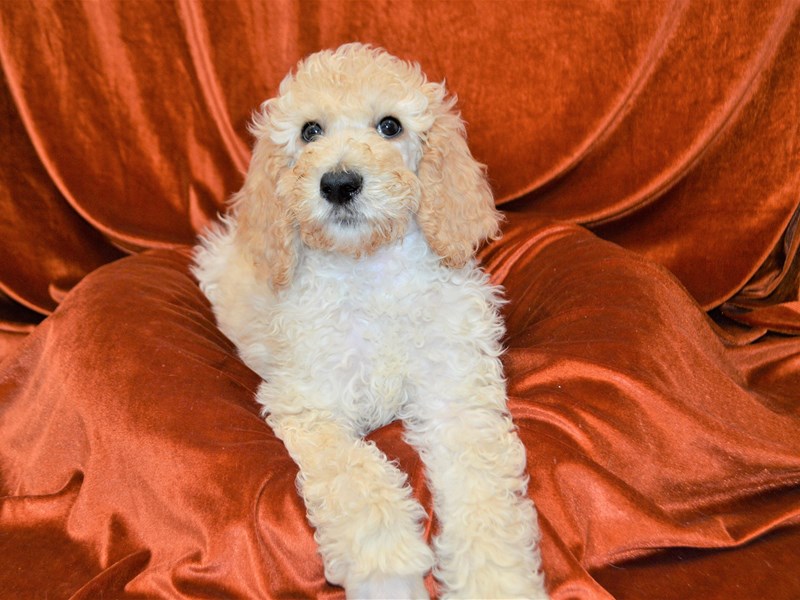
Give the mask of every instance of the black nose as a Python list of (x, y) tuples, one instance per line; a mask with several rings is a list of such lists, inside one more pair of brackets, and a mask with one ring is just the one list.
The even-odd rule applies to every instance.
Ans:
[(348, 203), (360, 192), (363, 180), (361, 176), (357, 173), (345, 171), (332, 171), (324, 174), (320, 181), (320, 191), (323, 198), (330, 203), (338, 205), (343, 205)]

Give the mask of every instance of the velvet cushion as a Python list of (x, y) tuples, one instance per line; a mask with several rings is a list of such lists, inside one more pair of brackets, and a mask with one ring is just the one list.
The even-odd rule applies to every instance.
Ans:
[[(760, 349), (785, 368), (754, 378), (758, 357), (721, 343), (706, 316), (667, 271), (575, 226), (541, 222), (511, 214), (504, 239), (483, 252), (494, 279), (507, 289), (509, 403), (528, 453), (531, 495), (540, 510), (544, 561), (553, 598), (684, 598), (710, 568), (719, 574), (710, 597), (756, 597), (768, 586), (770, 598), (793, 598), (800, 592), (800, 577), (791, 567), (800, 539), (800, 439), (796, 434), (797, 352), (778, 342)], [(7, 565), (0, 572), (0, 590), (22, 597), (288, 597), (316, 598), (342, 594), (325, 581), (302, 503), (293, 487), (297, 468), (262, 419), (252, 398), (259, 379), (239, 361), (230, 342), (216, 329), (210, 308), (188, 272), (189, 250), (149, 252), (99, 269), (84, 280), (3, 366), (0, 377), (3, 496), (0, 549)], [(371, 436), (407, 472), (419, 498), (430, 507), (421, 464), (396, 422)], [(766, 555), (778, 577), (752, 575), (749, 561)], [(662, 576), (670, 560), (682, 566), (677, 576)], [(723, 552), (745, 545), (746, 552)]]

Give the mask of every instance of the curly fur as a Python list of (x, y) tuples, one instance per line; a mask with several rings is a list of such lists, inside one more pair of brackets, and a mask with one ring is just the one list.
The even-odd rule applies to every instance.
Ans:
[[(194, 270), (224, 332), (234, 341), (244, 361), (264, 379), (257, 396), (268, 422), (299, 466), (298, 487), (305, 501), (329, 581), (344, 586), (349, 598), (428, 597), (422, 578), (432, 567), (446, 597), (545, 597), (537, 546), (538, 532), (534, 507), (527, 497), (526, 455), (506, 408), (505, 382), (499, 357), (504, 329), (498, 311), (500, 292), (476, 264), (473, 253), (481, 242), (498, 234), (498, 216), (482, 166), (473, 160), (466, 143), (463, 124), (442, 84), (428, 82), (418, 67), (369, 46), (351, 44), (309, 56), (281, 84), (278, 96), (264, 103), (252, 122), (256, 144), (243, 188), (233, 199), (230, 214), (200, 239)], [(432, 551), (423, 539), (424, 511), (413, 496), (405, 476), (363, 435), (398, 418), (404, 420), (407, 438), (424, 460), (440, 526)], [(319, 184), (325, 172), (358, 172), (364, 183), (345, 207), (325, 200)], [(376, 124), (389, 114), (402, 122), (403, 133), (389, 140), (378, 134)], [(320, 123), (325, 134), (306, 143), (300, 133), (308, 121)]]

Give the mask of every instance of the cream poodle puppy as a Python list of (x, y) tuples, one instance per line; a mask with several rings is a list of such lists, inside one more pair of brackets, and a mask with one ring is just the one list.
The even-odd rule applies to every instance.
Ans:
[[(466, 143), (463, 124), (443, 84), (428, 82), (418, 67), (369, 46), (352, 44), (309, 56), (280, 85), (278, 97), (264, 102), (250, 129), (257, 139), (243, 188), (233, 198), (230, 214), (204, 235), (196, 251), (194, 271), (224, 333), (235, 343), (244, 361), (264, 379), (256, 396), (270, 425), (299, 467), (298, 486), (316, 534), (328, 581), (344, 586), (348, 598), (428, 598), (423, 578), (432, 567), (445, 596), (471, 598), (546, 597), (541, 574), (535, 508), (527, 496), (526, 453), (508, 413), (500, 354), (504, 327), (498, 312), (500, 292), (477, 265), (473, 255), (480, 242), (497, 236), (499, 218), (482, 166), (473, 160)], [(422, 534), (426, 513), (414, 497), (403, 473), (364, 435), (396, 419), (403, 419), (406, 437), (424, 461), (439, 526), (431, 551)]]

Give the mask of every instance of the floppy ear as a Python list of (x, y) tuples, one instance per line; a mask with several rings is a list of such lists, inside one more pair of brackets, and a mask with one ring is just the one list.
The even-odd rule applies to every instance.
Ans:
[(277, 183), (281, 170), (289, 166), (289, 158), (272, 142), (269, 135), (265, 105), (260, 113), (256, 115), (250, 130), (257, 138), (243, 187), (232, 198), (233, 213), (236, 224), (235, 242), (246, 261), (254, 266), (258, 278), (268, 282), (274, 290), (286, 285), (291, 279), (297, 260), (299, 238), (289, 206), (288, 200), (278, 192)]
[(431, 104), (435, 110), (434, 122), (423, 142), (423, 155), (417, 172), (422, 185), (422, 197), (418, 214), (418, 222), (432, 249), (441, 256), (445, 265), (457, 268), (465, 265), (483, 241), (499, 237), (500, 214), (495, 208), (492, 193), (485, 175), (485, 167), (474, 160), (467, 146), (463, 121), (454, 109), (455, 98), (444, 99), (445, 91), (442, 84), (432, 84)]

